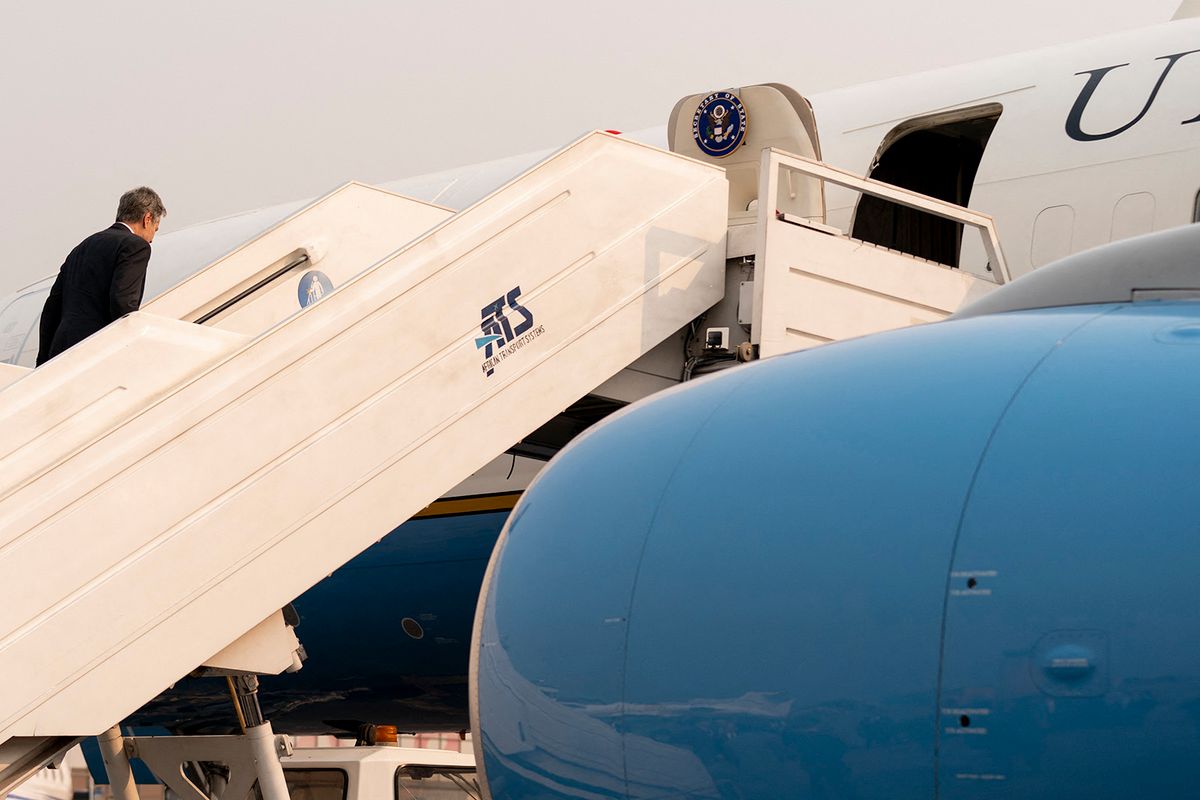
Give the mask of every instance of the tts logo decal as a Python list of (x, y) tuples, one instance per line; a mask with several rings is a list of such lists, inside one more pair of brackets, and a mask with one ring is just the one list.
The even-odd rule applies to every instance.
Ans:
[[(1094, 94), (1107, 74), (1112, 71), (1130, 65), (1122, 64), (1076, 73), (1078, 75), (1087, 75), (1088, 79), (1069, 113), (1066, 123), (1066, 132), (1072, 139), (1085, 142), (1102, 140), (1117, 136), (1133, 127), (1144, 118), (1154, 103), (1161, 88), (1174, 67), (1184, 57), (1200, 52), (1200, 50), (1193, 50), (1160, 57), (1156, 60), (1166, 62), (1141, 111), (1129, 122), (1110, 131), (1102, 133), (1090, 133), (1082, 130), (1082, 117)], [(1200, 116), (1180, 122), (1186, 125), (1200, 122)]]
[[(517, 286), (501, 297), (481, 308), (480, 336), (475, 339), (476, 349), (483, 349), (484, 361), (482, 367), (485, 376), (491, 376), (498, 364), (544, 333), (544, 326), (535, 326), (533, 313), (517, 302), (522, 290)], [(514, 325), (508, 314), (515, 315), (521, 319)]]

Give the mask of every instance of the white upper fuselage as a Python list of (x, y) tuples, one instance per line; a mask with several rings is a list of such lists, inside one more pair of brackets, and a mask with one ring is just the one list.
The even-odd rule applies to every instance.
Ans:
[[(1084, 142), (1069, 136), (1066, 124), (1093, 71), (1126, 64), (1105, 74), (1083, 109), (1079, 128), (1090, 137), (1118, 130), (1139, 115), (1164, 71), (1168, 56), (1200, 49), (1200, 19), (1188, 19), (1116, 35), (826, 93), (811, 98), (820, 132), (823, 160), (865, 175), (885, 135), (907, 120), (953, 109), (997, 102), (1004, 108), (984, 153), (969, 205), (994, 217), (1012, 273), (1018, 276), (1041, 263), (1030, 263), (1035, 222), (1045, 209), (1068, 206), (1074, 217), (1064, 255), (1128, 236), (1192, 222), (1200, 182), (1200, 123), (1181, 124), (1200, 116), (1200, 52), (1177, 59), (1144, 117), (1121, 134)], [(1149, 221), (1126, 220), (1118, 207), (1124, 197), (1146, 194), (1154, 201)], [(839, 203), (830, 197), (831, 223), (845, 224), (850, 197)]]

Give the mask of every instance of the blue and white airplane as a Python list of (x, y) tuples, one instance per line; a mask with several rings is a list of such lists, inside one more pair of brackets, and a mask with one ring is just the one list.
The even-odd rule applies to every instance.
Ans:
[[(1173, 22), (1117, 35), (809, 97), (825, 162), (986, 212), (995, 218), (1013, 272), (1020, 275), (1059, 257), (1103, 243), (1196, 220), (1200, 184), (1200, 20), (1186, 16)], [(467, 728), (467, 662), (475, 602), (488, 557), (513, 506), (547, 459), (574, 436), (624, 404), (624, 398), (589, 395), (413, 519), (405, 522), (295, 602), (309, 659), (300, 672), (264, 680), (263, 708), (279, 729), (297, 733), (355, 729), (364, 722), (397, 723), (409, 731)], [(261, 210), (179, 231), (156, 240), (147, 297), (164, 290), (305, 204), (298, 203)], [(935, 260), (958, 259), (958, 243), (853, 196), (829, 193), (827, 220), (868, 241)], [(468, 205), (547, 155), (535, 153), (387, 184), (390, 190), (455, 209)], [(139, 721), (185, 730), (225, 730), (233, 724), (222, 684), (187, 680), (145, 710)], [(36, 321), (52, 275), (0, 302), (0, 361), (29, 364), (37, 347)], [(665, 147), (665, 128), (630, 134), (635, 138)], [(679, 374), (646, 376), (662, 389), (679, 383)], [(744, 472), (733, 463), (719, 465), (724, 475)]]

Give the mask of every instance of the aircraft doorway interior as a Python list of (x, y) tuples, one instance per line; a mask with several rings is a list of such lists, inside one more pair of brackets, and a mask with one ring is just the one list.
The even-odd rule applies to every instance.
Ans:
[[(975, 177), (989, 138), (1002, 111), (1001, 105), (994, 103), (906, 121), (893, 129), (882, 142), (868, 177), (962, 206), (968, 206)], [(962, 224), (880, 198), (862, 195), (856, 210), (851, 237), (952, 267), (959, 267), (963, 228)]]

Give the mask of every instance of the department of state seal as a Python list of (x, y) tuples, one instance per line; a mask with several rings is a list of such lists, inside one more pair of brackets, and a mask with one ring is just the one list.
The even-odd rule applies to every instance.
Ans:
[(748, 118), (746, 110), (738, 97), (730, 92), (717, 92), (709, 95), (701, 101), (693, 117), (692, 132), (698, 147), (706, 154), (716, 157), (723, 157), (729, 155), (743, 142), (747, 127)]

